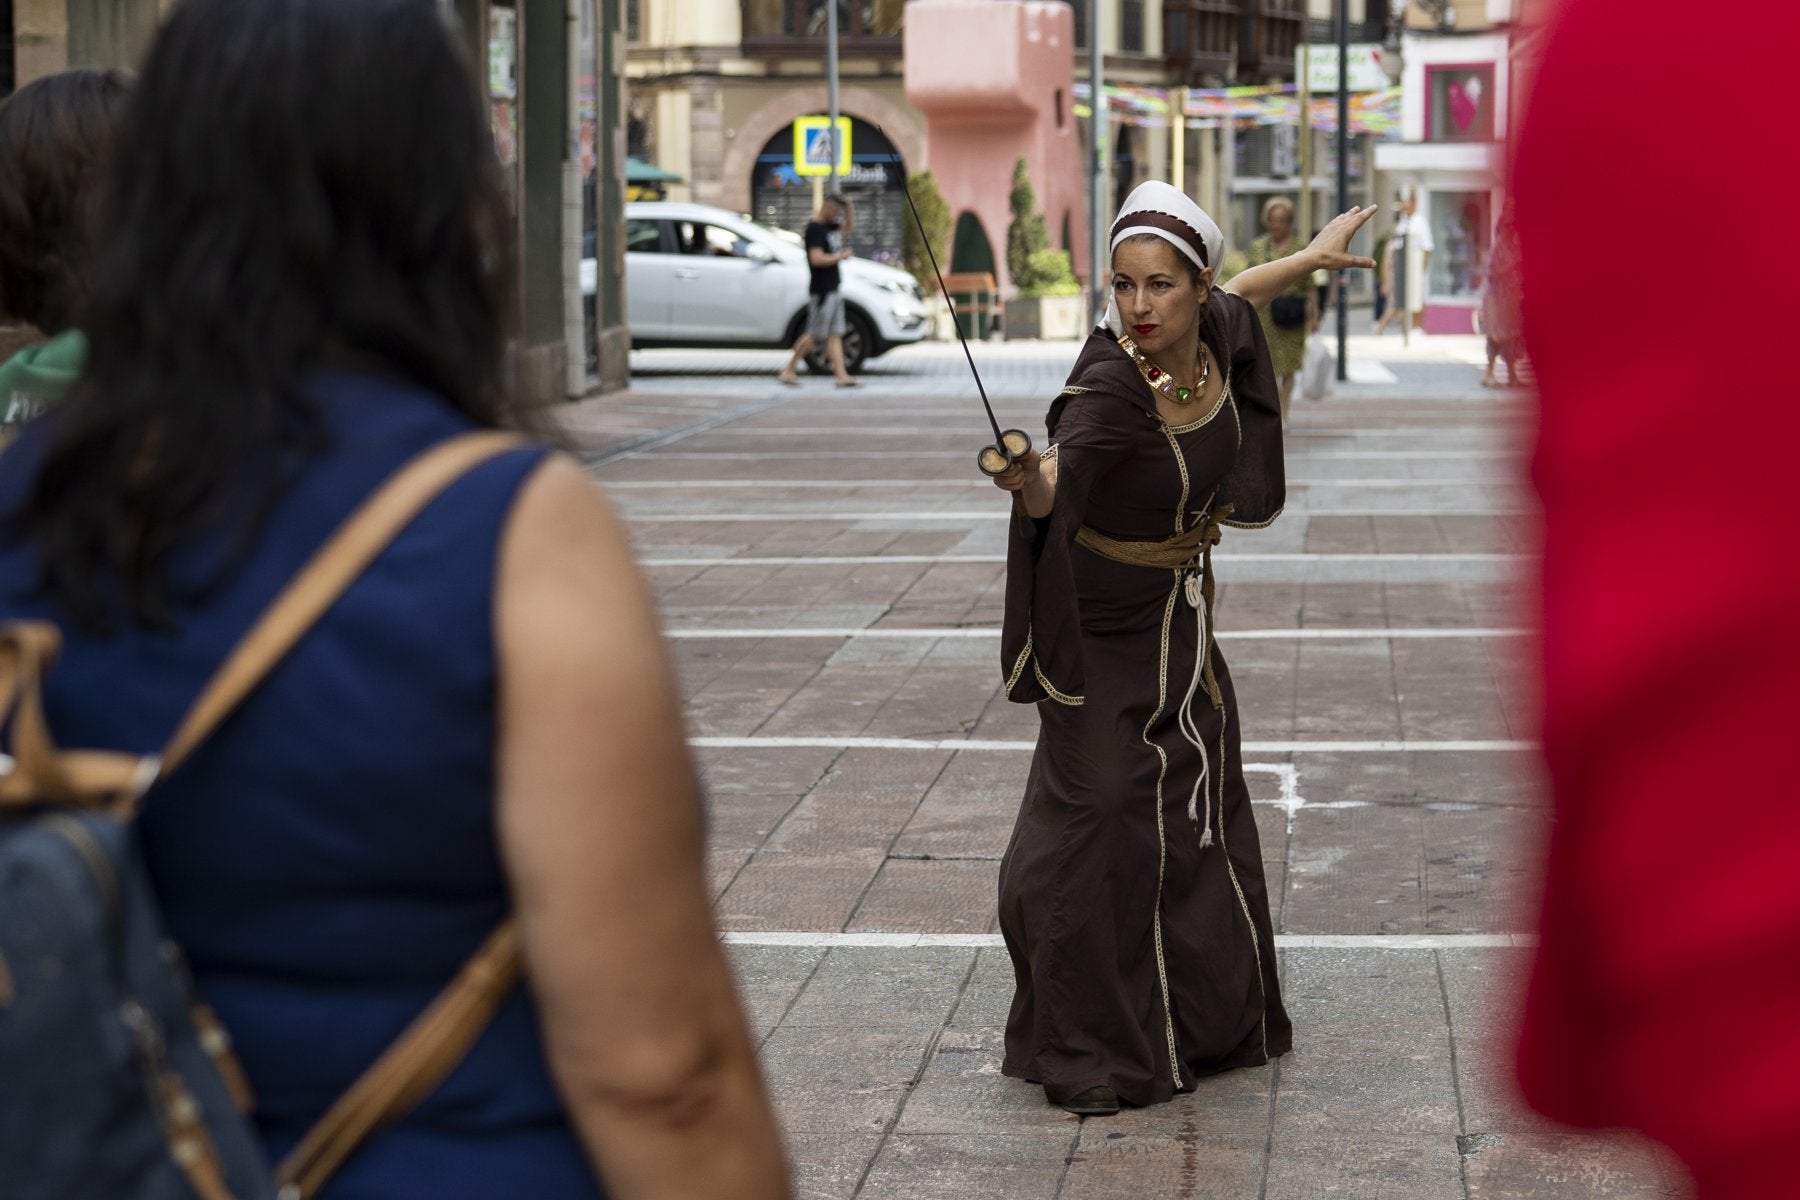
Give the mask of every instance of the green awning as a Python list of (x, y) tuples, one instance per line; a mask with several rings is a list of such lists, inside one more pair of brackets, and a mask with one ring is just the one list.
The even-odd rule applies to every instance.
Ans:
[(663, 169), (638, 158), (632, 157), (627, 159), (626, 182), (633, 183), (680, 182), (683, 178), (675, 173)]

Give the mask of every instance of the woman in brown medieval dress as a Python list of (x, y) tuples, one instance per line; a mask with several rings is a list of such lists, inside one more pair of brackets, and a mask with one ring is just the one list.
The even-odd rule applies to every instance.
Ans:
[(1000, 871), (1000, 921), (1018, 981), (1007, 1027), (1004, 1073), (1042, 1084), (1050, 1101), (1087, 1116), (1166, 1101), (1205, 1074), (1265, 1063), (1291, 1049), (1292, 1031), (1280, 994), (1259, 841), (1243, 776), (1233, 683), (1213, 640), (1211, 550), (1224, 526), (1264, 527), (1278, 515), (1285, 499), (1279, 395), (1256, 306), (1315, 269), (1373, 265), (1343, 251), (1372, 210), (1354, 210), (1333, 222), (1305, 252), (1237, 277), (1232, 293), (1211, 287), (1224, 242), (1217, 225), (1175, 187), (1152, 181), (1133, 191), (1112, 228), (1112, 302), (1048, 413), (1049, 444), (995, 481), (1015, 494), (1003, 640), (1006, 697), (1039, 706), (1041, 730), (1019, 817)]

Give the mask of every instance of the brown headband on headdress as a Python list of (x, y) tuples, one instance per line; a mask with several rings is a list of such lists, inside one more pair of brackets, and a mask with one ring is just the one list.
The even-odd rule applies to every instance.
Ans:
[(1123, 215), (1113, 225), (1110, 237), (1115, 241), (1124, 230), (1135, 227), (1154, 228), (1173, 235), (1194, 250), (1202, 267), (1211, 267), (1204, 239), (1200, 233), (1191, 226), (1177, 218), (1165, 213), (1149, 210), (1144, 210)]

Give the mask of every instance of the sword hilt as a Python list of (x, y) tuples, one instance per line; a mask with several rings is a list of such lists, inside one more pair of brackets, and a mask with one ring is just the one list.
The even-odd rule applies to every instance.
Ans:
[(1032, 442), (1023, 430), (1009, 429), (1002, 432), (999, 442), (982, 448), (978, 455), (978, 467), (984, 474), (996, 478), (1032, 451)]

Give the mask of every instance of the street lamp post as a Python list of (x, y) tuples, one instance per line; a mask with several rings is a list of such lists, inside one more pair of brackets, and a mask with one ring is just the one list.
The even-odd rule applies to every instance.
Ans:
[(827, 74), (830, 159), (829, 190), (838, 191), (838, 169), (841, 151), (836, 142), (840, 135), (839, 124), (839, 56), (838, 0), (826, 0), (827, 18)]
[(1100, 13), (1103, 0), (1088, 0), (1088, 33), (1090, 92), (1090, 235), (1090, 260), (1091, 324), (1098, 324), (1105, 309), (1106, 289), (1104, 283), (1108, 258), (1105, 233), (1107, 228), (1105, 195), (1106, 175), (1105, 147), (1108, 111), (1105, 97)]
[[(1337, 211), (1341, 213), (1349, 210), (1349, 164), (1350, 142), (1348, 74), (1348, 0), (1338, 0), (1336, 8), (1336, 23), (1338, 62), (1336, 184), (1337, 188)], [(1347, 381), (1347, 341), (1348, 335), (1347, 272), (1339, 271), (1337, 282), (1337, 342), (1336, 376), (1339, 382)]]

